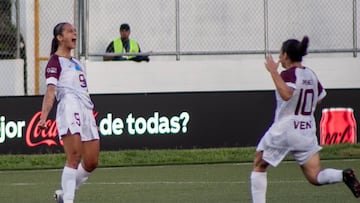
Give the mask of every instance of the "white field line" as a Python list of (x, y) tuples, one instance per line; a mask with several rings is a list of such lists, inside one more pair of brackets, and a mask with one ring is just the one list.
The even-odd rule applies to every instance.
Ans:
[[(117, 167), (113, 167), (99, 168), (95, 170), (120, 170), (130, 168), (142, 168), (146, 167), (151, 168), (165, 168), (170, 167), (168, 168), (180, 166), (178, 167), (195, 166), (204, 166), (209, 165), (213, 166), (220, 165), (241, 166), (248, 166), (254, 164), (250, 162), (245, 162), (247, 163), (229, 163), (209, 164), (204, 164), (184, 165), (169, 165), (149, 166), (135, 166)], [(1, 171), (0, 169), (0, 174), (23, 173), (34, 173), (47, 171), (51, 172), (52, 171), (62, 171), (62, 169), (36, 169), (34, 170), (7, 170)], [(334, 160), (321, 160), (321, 164), (322, 163), (340, 162), (338, 161), (346, 162), (352, 162), (356, 161), (356, 162), (360, 161), (360, 159), (338, 159)], [(295, 161), (284, 161), (280, 163), (280, 165), (291, 164), (296, 164)]]
[[(126, 182), (96, 182), (84, 183), (91, 185), (147, 185), (166, 184), (170, 185), (171, 184), (175, 185), (186, 184), (192, 185), (199, 184), (249, 184), (249, 181), (146, 181), (140, 182), (136, 181), (132, 182), (128, 181)], [(63, 169), (47, 169), (43, 170), (26, 170), (4, 171), (0, 171), (0, 174), (4, 174), (25, 173), (37, 173), (43, 171), (50, 171), (61, 172)], [(40, 185), (45, 183), (36, 182), (26, 183), (27, 182), (11, 183), (1, 183), (0, 181), (0, 185), (13, 186), (23, 186)], [(268, 180), (268, 184), (278, 184), (301, 183), (307, 183), (306, 179), (300, 180), (284, 181), (280, 180), (276, 181), (272, 181)], [(326, 163), (332, 162), (336, 162), (341, 161), (348, 162), (359, 161), (359, 159), (339, 159), (337, 160), (322, 160), (321, 163), (328, 162)], [(227, 163), (223, 164), (208, 164), (211, 165), (226, 165), (241, 166), (245, 166), (252, 165), (252, 163)], [(111, 167), (107, 168), (100, 168), (96, 170), (120, 170), (127, 167)], [(176, 167), (176, 165), (163, 165), (159, 166), (134, 166), (137, 167), (150, 167), (154, 168), (159, 167), (163, 168), (168, 167)], [(285, 161), (280, 164), (294, 164), (294, 161)], [(183, 164), (179, 166), (184, 166)], [(205, 164), (201, 164), (200, 166)]]
[[(132, 181), (128, 181), (124, 182), (96, 182), (84, 183), (87, 185), (201, 185), (222, 184), (226, 185), (230, 184), (249, 184), (249, 182), (247, 181), (144, 181), (138, 182), (139, 181), (130, 182)], [(303, 180), (283, 181), (279, 180), (281, 181), (268, 181), (269, 184), (282, 184), (301, 183), (307, 183), (307, 181)], [(10, 183), (4, 184), (0, 183), (0, 185), (15, 186), (23, 186), (40, 185), (45, 183), (33, 182), (31, 183)]]
[[(161, 184), (172, 184), (176, 185), (185, 184), (229, 184), (249, 184), (249, 182), (247, 181), (151, 181), (147, 182), (100, 182), (86, 183), (84, 184), (101, 185), (142, 185)], [(268, 181), (268, 183), (273, 184), (279, 184), (287, 183), (285, 184), (292, 183), (303, 183), (301, 182), (307, 183), (307, 181), (299, 181), (295, 180), (293, 181)]]

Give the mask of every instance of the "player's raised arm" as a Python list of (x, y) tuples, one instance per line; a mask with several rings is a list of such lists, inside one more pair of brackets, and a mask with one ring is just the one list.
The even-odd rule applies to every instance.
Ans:
[(285, 81), (283, 80), (278, 71), (278, 67), (280, 62), (275, 62), (272, 57), (271, 55), (270, 55), (266, 57), (265, 67), (269, 72), (272, 78), (276, 88), (278, 91), (280, 95), (283, 100), (287, 101), (292, 97), (293, 93), (293, 88), (290, 87), (286, 85)]

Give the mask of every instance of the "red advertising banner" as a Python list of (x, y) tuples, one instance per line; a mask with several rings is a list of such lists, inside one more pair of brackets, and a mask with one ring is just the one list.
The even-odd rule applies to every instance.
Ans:
[(322, 115), (320, 123), (320, 144), (325, 145), (345, 143), (353, 143), (351, 144), (357, 143), (357, 136), (356, 121), (354, 116), (354, 112), (352, 108), (324, 108), (322, 111)]

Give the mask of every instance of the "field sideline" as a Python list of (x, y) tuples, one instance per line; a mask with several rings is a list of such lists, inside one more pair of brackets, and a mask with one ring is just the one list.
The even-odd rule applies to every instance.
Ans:
[[(84, 186), (77, 192), (76, 203), (120, 203), (125, 202), (138, 203), (151, 202), (164, 203), (175, 202), (212, 203), (250, 202), (249, 176), (251, 169), (251, 163), (226, 163), (222, 164), (203, 164), (148, 166), (113, 167), (97, 169)], [(268, 202), (285, 203), (285, 202), (300, 203), (314, 202), (321, 203), (345, 203), (358, 202), (343, 183), (320, 187), (316, 187), (307, 183), (296, 163), (292, 161), (286, 161), (276, 168), (270, 168), (268, 175)], [(52, 202), (52, 192), (59, 187), (61, 169), (45, 169), (43, 170), (11, 170), (0, 171), (0, 202), (15, 203), (25, 202), (30, 203), (45, 203)], [(337, 160), (323, 160), (323, 166), (329, 166), (337, 168), (344, 168), (351, 167), (360, 172), (360, 160), (356, 159)]]

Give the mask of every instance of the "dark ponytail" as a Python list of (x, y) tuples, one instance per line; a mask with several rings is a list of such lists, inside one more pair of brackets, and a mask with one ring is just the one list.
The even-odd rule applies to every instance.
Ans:
[(301, 62), (303, 56), (307, 55), (307, 49), (309, 45), (309, 38), (306, 36), (304, 36), (301, 42), (295, 39), (290, 39), (284, 42), (281, 49), (281, 52), (287, 54), (291, 61), (296, 62)]
[(58, 42), (55, 36), (52, 40), (51, 50), (50, 55), (52, 55), (57, 51), (58, 47)]
[(309, 38), (306, 36), (305, 35), (299, 45), (299, 50), (302, 56), (308, 55), (307, 54), (307, 50), (309, 43)]
[(64, 25), (69, 23), (63, 22), (61, 23), (59, 23), (54, 27), (53, 32), (53, 38), (52, 42), (50, 55), (53, 55), (57, 50), (59, 46), (59, 41), (58, 43), (57, 37), (58, 35), (62, 35)]

